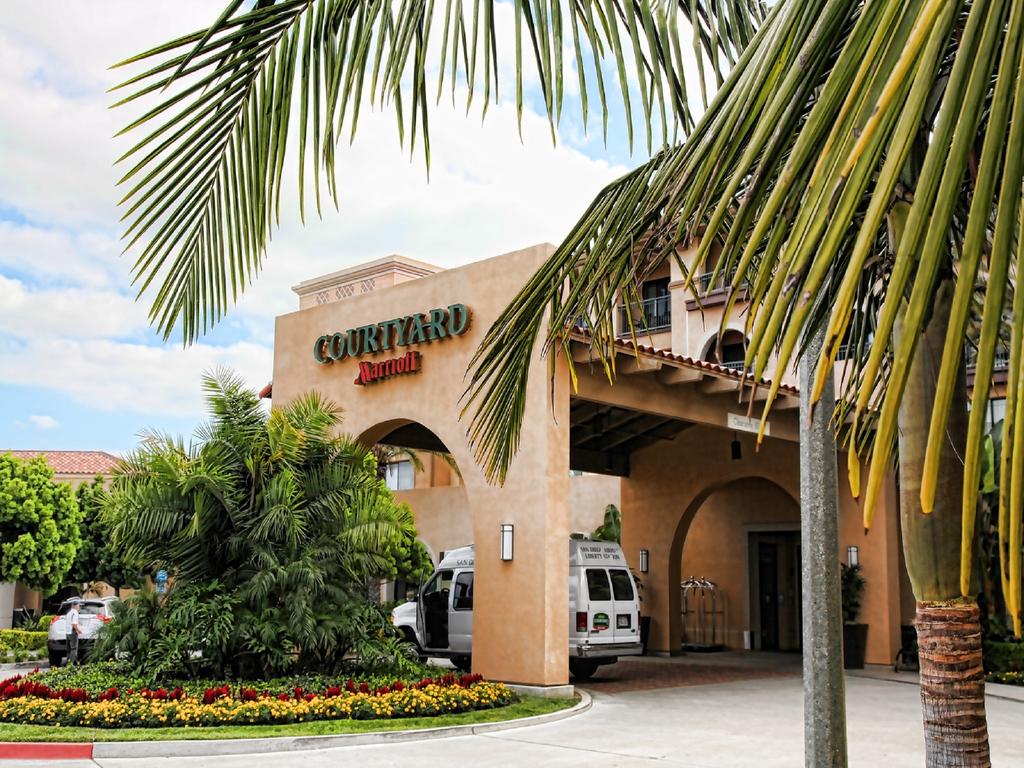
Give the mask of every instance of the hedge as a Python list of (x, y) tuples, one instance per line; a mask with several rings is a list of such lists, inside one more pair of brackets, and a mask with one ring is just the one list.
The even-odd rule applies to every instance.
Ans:
[(46, 649), (47, 631), (30, 631), (14, 629), (2, 629), (0, 633), (0, 647), (13, 651), (23, 650), (30, 651)]
[(985, 670), (990, 673), (1011, 672), (1024, 672), (1024, 643), (1020, 642), (997, 641), (988, 641), (984, 643), (983, 654)]

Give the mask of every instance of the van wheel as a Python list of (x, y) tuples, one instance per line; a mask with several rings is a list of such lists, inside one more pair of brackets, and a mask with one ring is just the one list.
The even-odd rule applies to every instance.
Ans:
[(402, 625), (401, 629), (404, 639), (412, 646), (420, 663), (426, 663), (428, 659), (416, 638), (414, 631), (410, 628)]
[(570, 673), (575, 680), (582, 681), (589, 680), (595, 673), (599, 666), (597, 662), (592, 660), (572, 660), (569, 665)]
[(464, 673), (470, 673), (472, 666), (470, 655), (460, 655), (458, 656), (454, 656), (450, 659), (455, 667)]
[(60, 667), (63, 657), (60, 653), (52, 651), (48, 651), (48, 656), (50, 667), (54, 669)]

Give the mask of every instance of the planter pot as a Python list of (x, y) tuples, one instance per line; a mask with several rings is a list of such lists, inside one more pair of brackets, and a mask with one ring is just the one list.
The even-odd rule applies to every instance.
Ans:
[(651, 623), (651, 616), (640, 616), (640, 637), (643, 648), (643, 654), (647, 655), (648, 642)]
[(843, 652), (845, 669), (864, 669), (868, 624), (852, 624), (848, 623), (843, 625)]

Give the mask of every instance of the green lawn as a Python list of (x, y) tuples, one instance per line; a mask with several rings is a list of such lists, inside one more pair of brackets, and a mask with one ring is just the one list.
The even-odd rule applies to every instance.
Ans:
[(539, 697), (521, 696), (518, 702), (506, 707), (442, 716), (369, 721), (340, 720), (278, 725), (231, 726), (184, 728), (151, 728), (119, 729), (78, 728), (0, 723), (0, 742), (75, 742), (108, 741), (148, 741), (188, 739), (214, 739), (325, 735), (419, 729), (484, 723), (523, 718), (561, 710), (575, 704), (579, 699), (548, 699)]

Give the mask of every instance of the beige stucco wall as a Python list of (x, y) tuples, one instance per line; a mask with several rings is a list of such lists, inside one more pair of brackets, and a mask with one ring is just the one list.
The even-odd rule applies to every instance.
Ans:
[[(520, 451), (503, 489), (488, 485), (473, 456), (459, 412), (468, 363), (493, 317), (509, 302), (518, 286), (553, 250), (546, 244), (488, 260), (367, 294), (281, 316), (276, 321), (273, 401), (276, 406), (314, 388), (345, 408), (345, 430), (372, 444), (403, 423), (418, 422), (434, 432), (451, 452), (462, 472), (476, 552), (473, 669), (495, 679), (538, 684), (563, 684), (568, 680), (567, 647), (568, 596), (566, 565), (570, 499), (567, 428), (568, 420), (567, 376), (559, 375), (551, 407), (547, 377), (541, 372), (531, 378)], [(475, 316), (466, 335), (420, 346), (422, 371), (363, 386), (355, 386), (356, 362), (349, 360), (322, 366), (313, 360), (313, 342), (318, 336), (460, 302), (467, 305)], [(499, 524), (515, 525), (515, 557), (510, 563), (499, 560)], [(454, 529), (438, 526), (437, 537), (454, 536)], [(507, 632), (510, 621), (516, 625), (516, 633)], [(503, 279), (494, 279), (498, 269)]]
[[(680, 599), (682, 549), (699, 511), (715, 493), (744, 478), (760, 478), (776, 486), (795, 500), (799, 495), (799, 460), (797, 443), (768, 437), (759, 451), (754, 451), (753, 436), (741, 433), (742, 460), (730, 460), (730, 445), (734, 433), (711, 427), (694, 427), (682, 433), (675, 440), (634, 453), (631, 476), (622, 482), (623, 546), (632, 565), (636, 566), (635, 555), (643, 547), (650, 551), (651, 572), (645, 580), (644, 609), (652, 618), (649, 647), (655, 652), (676, 653), (681, 645)], [(890, 482), (870, 533), (863, 532), (862, 511), (844, 482), (840, 483), (840, 537), (837, 564), (851, 543), (860, 547), (860, 561), (868, 584), (863, 601), (861, 621), (868, 623), (867, 662), (890, 664), (898, 650), (900, 612), (895, 493), (894, 484)], [(840, 458), (840, 479), (845, 479), (845, 460)], [(755, 494), (743, 503), (753, 506), (759, 505)], [(736, 629), (742, 628), (742, 620), (733, 620)]]
[(571, 532), (591, 533), (603, 523), (605, 509), (609, 504), (613, 504), (621, 509), (621, 479), (614, 476), (591, 474), (570, 476), (570, 528)]
[[(680, 573), (683, 578), (695, 577), (708, 579), (719, 587), (720, 608), (725, 611), (721, 617), (719, 641), (731, 649), (743, 649), (745, 631), (757, 630), (752, 622), (751, 569), (748, 554), (749, 535), (753, 532), (790, 531), (799, 529), (799, 505), (785, 490), (762, 478), (752, 477), (737, 480), (710, 494), (696, 512), (685, 539), (681, 555)], [(783, 650), (790, 650), (798, 643), (799, 627), (780, 627)], [(791, 588), (784, 591), (786, 600), (796, 601), (798, 592)]]

